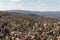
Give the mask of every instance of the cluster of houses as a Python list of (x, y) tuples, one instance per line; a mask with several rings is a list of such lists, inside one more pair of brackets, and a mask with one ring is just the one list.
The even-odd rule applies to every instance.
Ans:
[(56, 22), (53, 23), (49, 22), (43, 22), (45, 23), (41, 22), (42, 23), (38, 22), (37, 24), (37, 22), (31, 25), (31, 23), (29, 21), (25, 23), (25, 25), (18, 24), (14, 24), (10, 25), (13, 27), (9, 27), (7, 26), (8, 22), (7, 24), (6, 22), (1, 25), (0, 30), (0, 39), (3, 40), (60, 40), (60, 23), (58, 22), (54, 23)]
[[(0, 40), (60, 40), (60, 21), (56, 21), (56, 22), (55, 21), (50, 22), (50, 21), (47, 21), (48, 20), (44, 21), (44, 20), (41, 20), (37, 22), (34, 22), (33, 21), (31, 22), (31, 21), (29, 21), (29, 19), (28, 20), (24, 20), (22, 21), (22, 19), (20, 19), (20, 21), (18, 19), (11, 18), (11, 19), (10, 18), (6, 19), (7, 17), (0, 18)], [(4, 20), (5, 19), (5, 20)], [(14, 19), (14, 20), (13, 19)], [(17, 22), (18, 21), (18, 22)], [(21, 22), (20, 22), (21, 21)]]

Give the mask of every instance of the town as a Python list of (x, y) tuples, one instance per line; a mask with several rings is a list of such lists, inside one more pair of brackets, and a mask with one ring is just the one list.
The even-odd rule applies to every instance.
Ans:
[(37, 15), (34, 15), (30, 14), (32, 15), (28, 14), (19, 14), (12, 12), (8, 13), (10, 12), (6, 12), (0, 11), (0, 40), (60, 40), (60, 20), (54, 19), (49, 17), (45, 17)]

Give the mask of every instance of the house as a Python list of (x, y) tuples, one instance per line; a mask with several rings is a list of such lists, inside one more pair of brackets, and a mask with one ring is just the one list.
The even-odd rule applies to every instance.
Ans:
[(55, 37), (58, 39), (56, 40), (60, 40), (60, 36)]

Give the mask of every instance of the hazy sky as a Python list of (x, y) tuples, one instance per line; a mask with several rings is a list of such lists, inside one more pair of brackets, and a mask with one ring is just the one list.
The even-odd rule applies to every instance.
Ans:
[(27, 10), (40, 11), (60, 11), (60, 0), (0, 0), (0, 10), (17, 10), (15, 9), (20, 10)]

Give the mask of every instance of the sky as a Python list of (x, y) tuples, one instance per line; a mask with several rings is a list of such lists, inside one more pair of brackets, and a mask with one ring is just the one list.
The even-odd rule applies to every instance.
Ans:
[(38, 11), (60, 11), (60, 0), (0, 0), (0, 10), (25, 10)]

